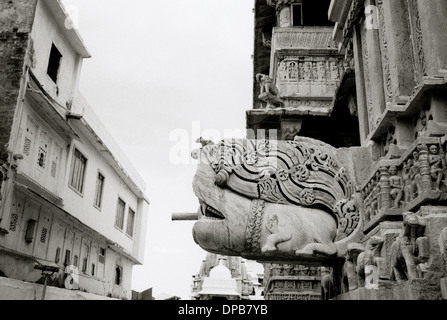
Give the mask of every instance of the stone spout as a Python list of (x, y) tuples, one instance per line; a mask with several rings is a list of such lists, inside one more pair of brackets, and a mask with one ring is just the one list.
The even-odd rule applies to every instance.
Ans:
[(199, 213), (173, 213), (172, 216), (172, 221), (196, 221), (199, 219), (198, 214)]

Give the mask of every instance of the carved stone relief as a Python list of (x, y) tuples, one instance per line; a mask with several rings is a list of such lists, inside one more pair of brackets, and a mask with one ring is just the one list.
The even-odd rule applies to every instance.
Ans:
[(345, 70), (343, 59), (339, 58), (323, 57), (319, 58), (303, 57), (288, 57), (279, 62), (276, 82), (282, 97), (307, 96), (333, 95)]
[(419, 144), (409, 155), (397, 160), (396, 165), (385, 166), (380, 168), (362, 189), (363, 203), (363, 213), (367, 224), (370, 221), (379, 213), (384, 210), (389, 210), (402, 209), (417, 199), (421, 202), (425, 196), (431, 197), (438, 199), (440, 195), (447, 193), (446, 164), (447, 161), (444, 149), (439, 143), (429, 143), (427, 144)]

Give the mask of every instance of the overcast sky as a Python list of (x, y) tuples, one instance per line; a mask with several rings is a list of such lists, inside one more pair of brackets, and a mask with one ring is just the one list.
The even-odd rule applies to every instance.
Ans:
[[(196, 169), (192, 161), (182, 164), (175, 163), (174, 151), (179, 151), (179, 134), (183, 133), (189, 143), (188, 152), (200, 146), (193, 143), (201, 134), (206, 138), (226, 137), (225, 131), (245, 130), (245, 111), (251, 108), (252, 98), (253, 11), (254, 0), (127, 0), (63, 0), (64, 5), (77, 16), (79, 31), (93, 58), (84, 60), (80, 90), (131, 162), (146, 182), (147, 188), (146, 193), (150, 200), (148, 233), (144, 265), (134, 267), (132, 290), (142, 291), (152, 287), (155, 297), (163, 293), (177, 295), (185, 299), (189, 298), (192, 275), (197, 273), (206, 253), (195, 244), (192, 238), (192, 222), (171, 222), (171, 213), (176, 212), (196, 212), (199, 204), (192, 190), (192, 180)], [(217, 132), (207, 134), (211, 128)]]

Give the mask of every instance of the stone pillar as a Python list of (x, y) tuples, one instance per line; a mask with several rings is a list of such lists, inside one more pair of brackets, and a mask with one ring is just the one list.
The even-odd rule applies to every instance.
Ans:
[(358, 26), (355, 26), (353, 33), (353, 45), (354, 51), (355, 71), (356, 69), (355, 76), (357, 99), (360, 133), (360, 138), (362, 146), (365, 146), (367, 137), (369, 133), (369, 124), (367, 106), (365, 86), (365, 81), (364, 83), (365, 76), (363, 68), (363, 63), (362, 46), (361, 37)]
[[(386, 107), (385, 93), (383, 83), (383, 71), (382, 58), (380, 48), (379, 30), (373, 28), (369, 28), (366, 22), (363, 23), (362, 43), (364, 59), (365, 81), (367, 96), (368, 110), (370, 129), (372, 131), (374, 130), (378, 120), (382, 114)], [(364, 5), (366, 6), (375, 4), (373, 0), (367, 0)]]
[(409, 14), (406, 0), (375, 0), (378, 7), (380, 35), (382, 47), (382, 53), (383, 63), (387, 65), (387, 74), (383, 75), (386, 77), (384, 85), (387, 94), (389, 94), (390, 102), (394, 104), (404, 104), (407, 98), (411, 95), (416, 83), (414, 77), (412, 50), (410, 39), (410, 30), (408, 24), (408, 16)]
[(382, 167), (379, 169), (380, 173), (380, 198), (381, 204), (380, 208), (385, 210), (390, 208), (391, 207), (390, 184), (390, 176), (389, 171), (387, 167)]
[(446, 22), (447, 12), (447, 1), (443, 0), (417, 0), (417, 8), (419, 12), (420, 25), (423, 41), (423, 46), (426, 64), (426, 71), (428, 76), (438, 75), (440, 70), (447, 71), (447, 26)]
[(422, 192), (432, 191), (431, 190), (431, 180), (430, 169), (428, 153), (428, 147), (425, 145), (420, 145), (419, 147), (418, 145), (419, 157), (419, 163), (421, 178), (421, 186)]

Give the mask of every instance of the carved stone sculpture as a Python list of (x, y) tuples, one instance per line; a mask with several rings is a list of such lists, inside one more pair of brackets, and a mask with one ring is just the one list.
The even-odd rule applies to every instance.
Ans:
[(436, 145), (431, 145), (429, 148), (429, 155), (430, 173), (432, 180), (433, 187), (432, 189), (436, 191), (439, 191), (441, 182), (444, 175), (441, 156), (439, 153), (439, 147)]
[(321, 284), (321, 299), (326, 301), (331, 299), (335, 297), (336, 294), (335, 289), (333, 276), (333, 272), (331, 271), (330, 272), (326, 272), (324, 273), (326, 274), (322, 275)]
[(401, 234), (396, 239), (391, 248), (391, 280), (403, 281), (404, 280), (412, 280), (418, 278), (422, 278), (425, 269), (425, 265), (429, 258), (428, 239), (424, 235), (426, 223), (425, 218), (411, 212), (403, 213), (403, 228)]
[(357, 271), (359, 281), (359, 285), (362, 287), (365, 286), (366, 278), (368, 274), (366, 269), (370, 266), (378, 267), (382, 258), (381, 257), (381, 251), (385, 240), (381, 237), (373, 236), (368, 241), (366, 245), (365, 251), (359, 254), (357, 261), (356, 271)]
[(269, 76), (262, 74), (257, 74), (256, 77), (257, 82), (260, 84), (260, 92), (259, 99), (262, 101), (267, 103), (267, 108), (278, 107), (282, 106), (284, 103), (282, 99), (280, 98), (280, 94), (273, 80)]
[(343, 258), (347, 244), (361, 235), (361, 221), (352, 181), (338, 159), (334, 148), (319, 141), (298, 136), (294, 141), (276, 141), (233, 139), (224, 140), (215, 145), (207, 145), (194, 153), (201, 157), (193, 183), (193, 189), (201, 204), (202, 217), (193, 227), (194, 241), (207, 251), (232, 256), (240, 256), (261, 261), (292, 261), (296, 263), (332, 261), (338, 257)]
[(404, 184), (402, 177), (398, 176), (397, 173), (397, 167), (392, 165), (389, 169), (390, 177), (389, 182), (390, 180), (390, 190), (391, 188), (390, 194), (393, 200), (394, 200), (393, 204), (392, 209), (398, 209), (400, 205), (403, 198), (404, 192), (403, 194)]
[(347, 249), (345, 264), (343, 265), (342, 274), (342, 293), (345, 293), (357, 289), (359, 285), (358, 275), (356, 270), (357, 266), (358, 257), (365, 249), (364, 245), (356, 243), (348, 244)]
[(203, 147), (210, 144), (214, 144), (214, 142), (209, 140), (207, 140), (202, 137), (201, 137), (197, 139), (196, 142), (197, 143), (201, 144), (202, 146)]

